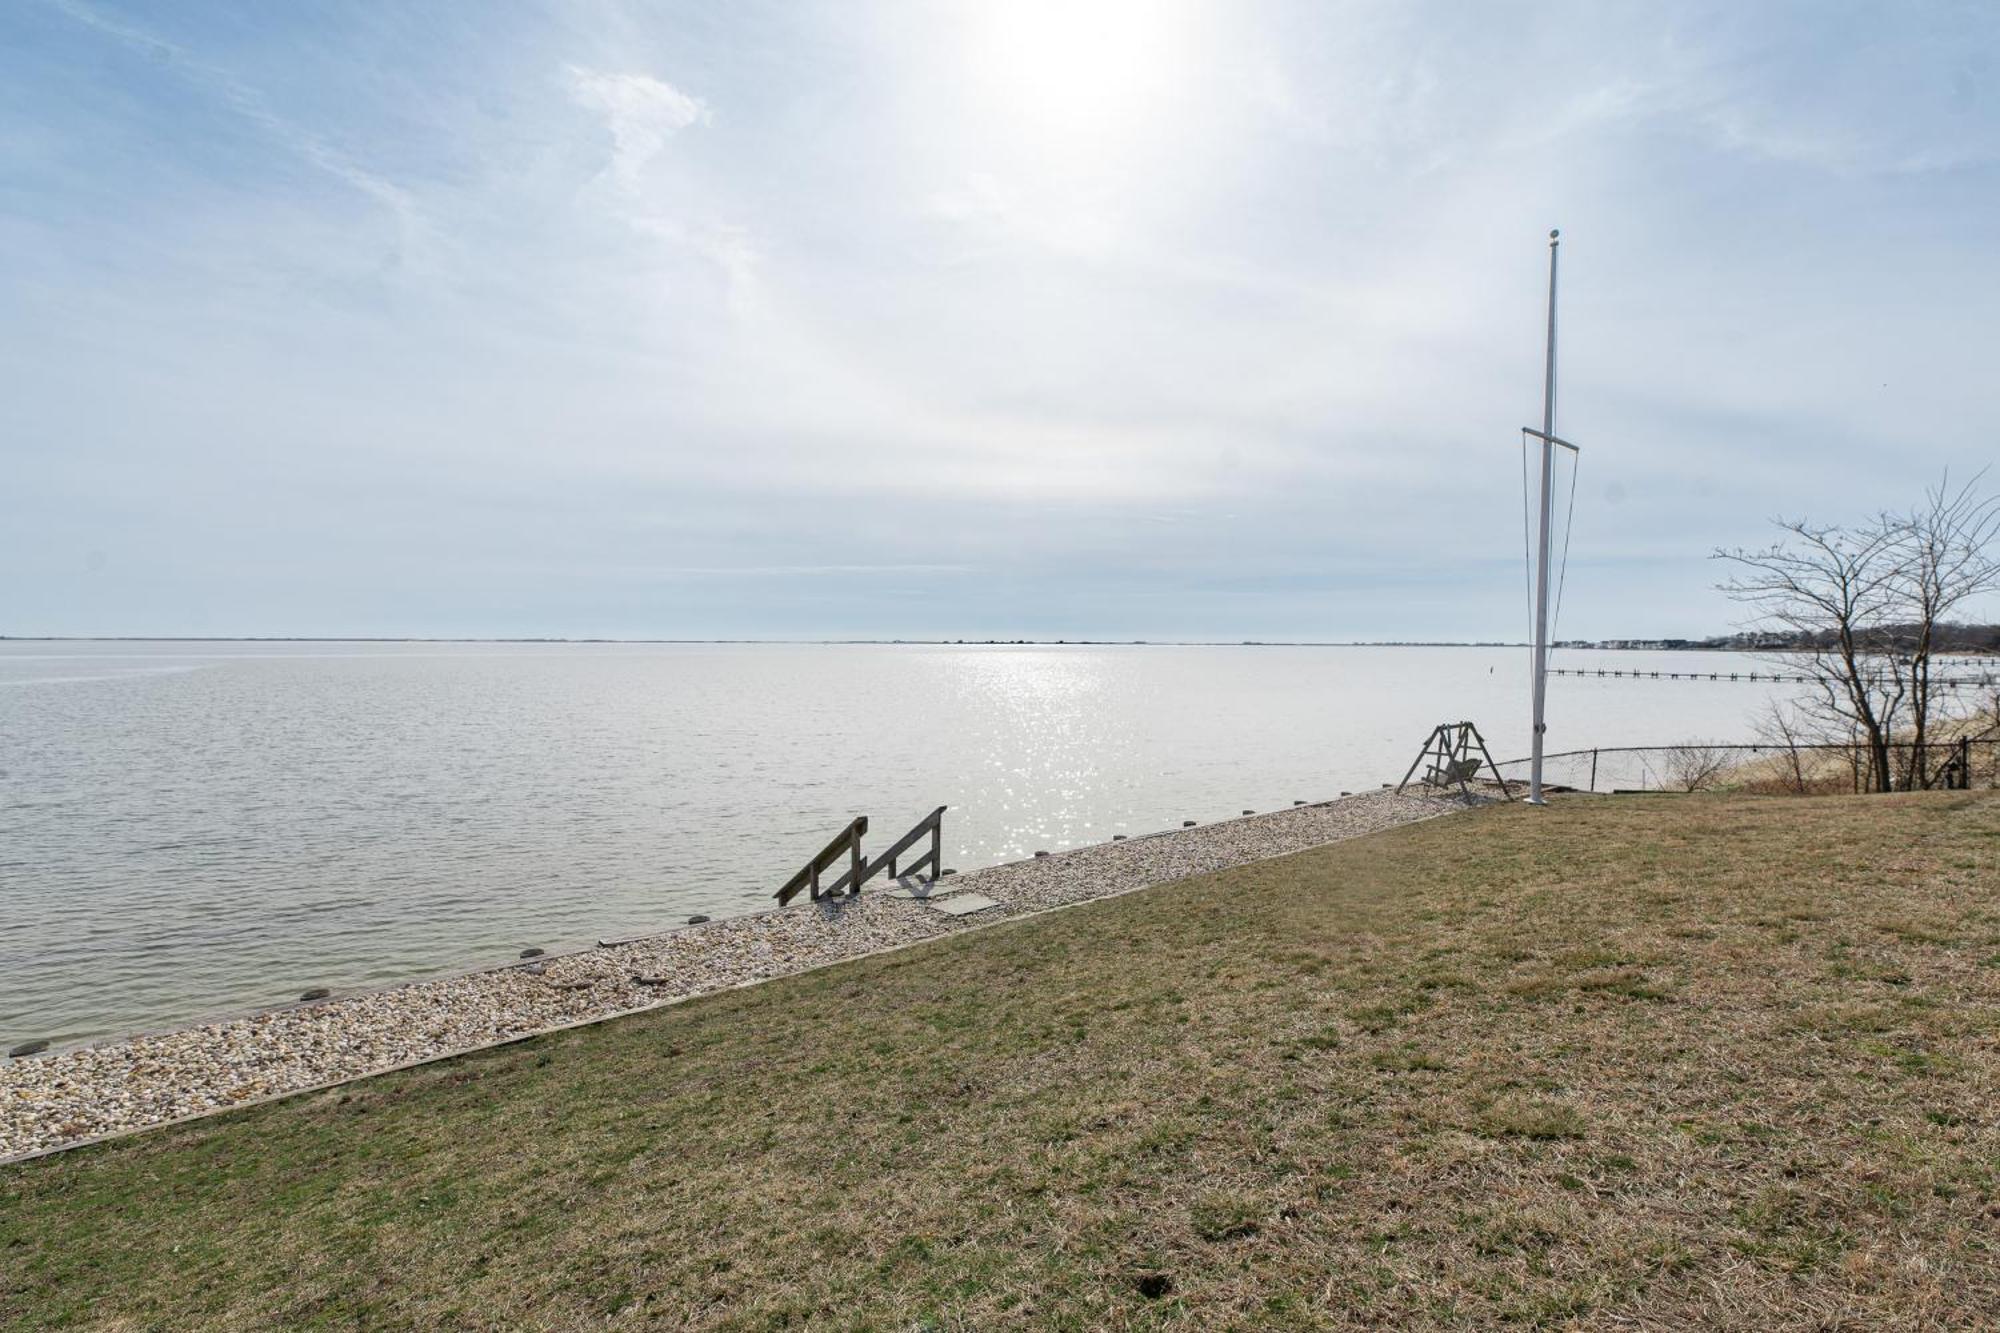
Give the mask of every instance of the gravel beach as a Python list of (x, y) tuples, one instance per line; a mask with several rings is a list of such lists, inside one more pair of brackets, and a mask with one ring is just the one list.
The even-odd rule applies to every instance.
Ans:
[(1465, 799), (1384, 791), (1070, 851), (948, 877), (938, 887), (941, 895), (984, 894), (997, 906), (959, 917), (883, 891), (894, 884), (873, 883), (858, 897), (727, 918), (598, 949), (251, 1014), (221, 1022), (16, 1060), (0, 1065), (0, 1160), (265, 1099), (533, 1034), (802, 971), (911, 942), (1285, 854), (1465, 808)]

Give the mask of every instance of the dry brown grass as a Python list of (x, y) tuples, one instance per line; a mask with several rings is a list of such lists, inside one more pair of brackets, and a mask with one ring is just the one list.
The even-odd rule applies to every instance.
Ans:
[(1990, 1326), (2000, 1321), (2000, 904), (2000, 797), (1934, 794), (1846, 799), (1618, 798), (1488, 810), (922, 947), (912, 951), (33, 1164), (0, 1178), (0, 1314), (24, 1326), (183, 1327), (1266, 1328), (1562, 1326), (1792, 1328)]

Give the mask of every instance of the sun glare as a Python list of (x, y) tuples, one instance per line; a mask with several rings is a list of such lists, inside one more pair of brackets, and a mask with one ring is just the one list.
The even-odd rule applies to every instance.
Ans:
[(1169, 108), (1186, 72), (1187, 16), (1181, 5), (1140, 0), (1012, 0), (980, 7), (973, 25), (971, 56), (976, 84), (1014, 131), (1033, 136), (1038, 151), (1066, 154), (1115, 147)]

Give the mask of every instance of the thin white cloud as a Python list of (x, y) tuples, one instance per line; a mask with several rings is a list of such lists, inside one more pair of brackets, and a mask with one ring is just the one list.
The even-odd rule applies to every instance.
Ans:
[[(942, 631), (1000, 596), (1112, 626), (1207, 579), (1293, 590), (1333, 572), (1353, 583), (1438, 578), (1518, 542), (1512, 429), (1539, 411), (1546, 227), (1565, 228), (1563, 432), (1587, 443), (1576, 560), (1633, 559), (1568, 596), (1579, 633), (1702, 631), (1723, 623), (1700, 553), (1754, 535), (1779, 503), (1837, 516), (1847, 492), (1993, 452), (1979, 297), (1996, 275), (1991, 180), (1942, 174), (1995, 144), (1991, 38), (1953, 20), (1835, 25), (1765, 7), (1646, 9), (1278, 4), (1194, 15), (1198, 43), (1118, 48), (1115, 87), (1098, 86), (1107, 32), (1045, 4), (996, 62), (985, 16), (946, 6), (733, 7), (710, 23), (576, 5), (470, 18), (436, 9), (388, 26), (362, 15), (216, 23), (123, 0), (46, 0), (74, 33), (0, 50), (0, 70), (43, 114), (0, 136), (0, 156), (31, 206), (9, 211), (0, 280), (20, 370), (2, 453), (35, 459), (0, 502), (0, 563), (72, 571), (95, 548), (160, 580), (146, 595), (48, 580), (17, 624), (144, 628), (189, 606), (256, 615), (268, 542), (287, 578), (268, 625), (339, 614), (356, 593), (458, 626), (475, 606), (494, 629), (868, 629), (891, 603), (878, 586), (857, 613), (833, 574), (871, 575)], [(1438, 618), (1478, 635), (1512, 565), (1429, 606), (1362, 594), (1244, 602), (1245, 635), (1318, 628), (1385, 638)], [(430, 263), (378, 268), (378, 210), (421, 204)]]
[(604, 205), (638, 234), (699, 257), (723, 274), (732, 307), (741, 312), (756, 300), (758, 251), (750, 229), (722, 216), (684, 188), (669, 195), (660, 181), (647, 181), (647, 172), (673, 137), (692, 127), (712, 124), (713, 116), (709, 104), (663, 81), (644, 74), (608, 72), (568, 64), (571, 97), (576, 104), (601, 116), (613, 142), (609, 165), (599, 178), (616, 187)]
[(1878, 141), (1878, 135), (1867, 129), (1839, 125), (1830, 129), (1807, 126), (1790, 126), (1740, 105), (1724, 105), (1710, 110), (1702, 121), (1724, 148), (1770, 161), (1846, 175), (1868, 174), (1909, 175), (1967, 170), (1991, 164), (1996, 159), (1993, 151), (1974, 145), (1932, 143), (1917, 147)]
[(263, 94), (222, 68), (206, 62), (187, 49), (145, 31), (110, 18), (78, 0), (57, 0), (57, 7), (76, 22), (139, 51), (219, 95), (231, 109), (310, 164), (391, 209), (408, 228), (421, 222), (410, 194), (378, 174), (365, 169), (317, 135), (281, 117), (271, 109)]
[(709, 124), (713, 116), (706, 103), (663, 81), (641, 74), (596, 71), (572, 65), (567, 67), (572, 80), (572, 95), (578, 104), (601, 115), (614, 141), (610, 172), (623, 187), (635, 188), (645, 169), (675, 134), (696, 124)]
[(626, 575), (669, 578), (812, 578), (881, 575), (920, 575), (963, 574), (975, 572), (974, 566), (964, 564), (913, 563), (878, 564), (794, 564), (727, 566), (639, 566), (617, 571)]

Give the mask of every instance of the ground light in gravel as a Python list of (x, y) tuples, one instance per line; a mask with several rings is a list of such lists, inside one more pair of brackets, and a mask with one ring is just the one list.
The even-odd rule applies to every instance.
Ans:
[(960, 930), (1283, 854), (1465, 808), (1457, 798), (1383, 792), (1156, 836), (1100, 845), (949, 878), (940, 889), (989, 895), (996, 909), (956, 918), (926, 904), (881, 893), (723, 920), (613, 947), (399, 987), (6, 1064), (0, 1068), (0, 1159), (166, 1122), (566, 1026), (786, 975)]
[(0, 1217), (0, 1322), (26, 1327), (765, 1328), (1975, 1328), (2000, 1326), (2000, 904), (2000, 797), (1937, 793), (1856, 798), (1646, 797), (1488, 807), (621, 1020), (8, 1168)]

